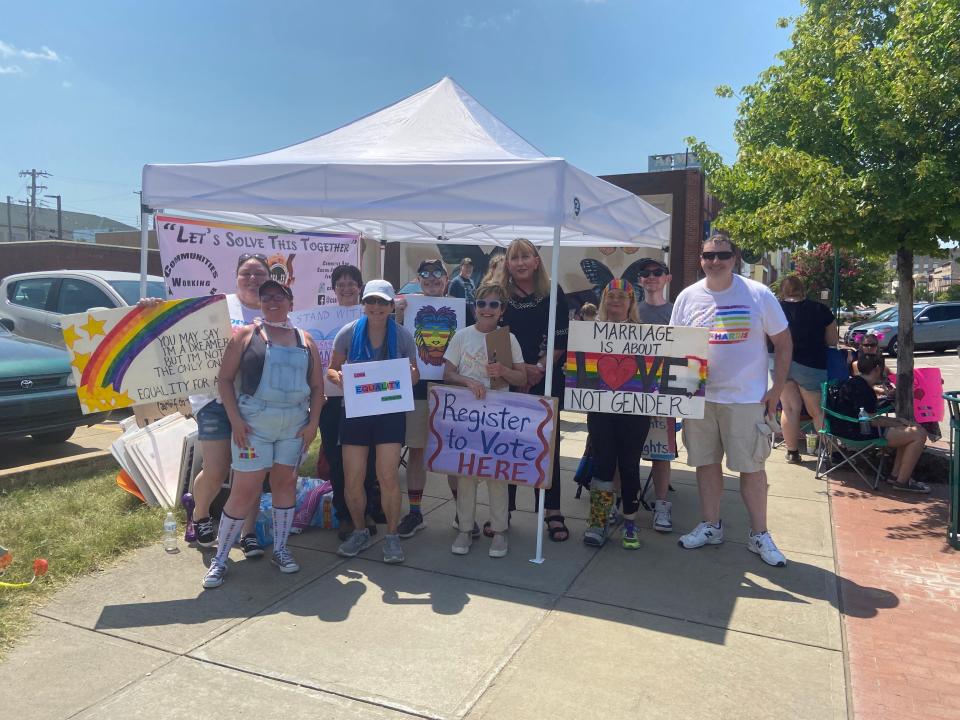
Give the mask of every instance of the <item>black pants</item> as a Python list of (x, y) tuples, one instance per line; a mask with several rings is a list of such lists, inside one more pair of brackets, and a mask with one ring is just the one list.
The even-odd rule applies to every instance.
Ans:
[(615, 472), (619, 469), (623, 510), (626, 515), (635, 513), (639, 505), (638, 497), (641, 487), (639, 464), (642, 450), (650, 425), (649, 416), (603, 413), (587, 413), (587, 422), (590, 442), (593, 450), (593, 479), (591, 483), (591, 490), (611, 490)]
[[(339, 432), (341, 416), (342, 397), (329, 397), (319, 416), (319, 431), (323, 450), (329, 464), (333, 494), (333, 505), (338, 517), (345, 519), (350, 517), (345, 498), (345, 482), (341, 447), (339, 443)], [(367, 513), (373, 515), (381, 514), (380, 489), (376, 476), (375, 448), (371, 447), (371, 454), (368, 458), (367, 469), (364, 485), (367, 498)]]

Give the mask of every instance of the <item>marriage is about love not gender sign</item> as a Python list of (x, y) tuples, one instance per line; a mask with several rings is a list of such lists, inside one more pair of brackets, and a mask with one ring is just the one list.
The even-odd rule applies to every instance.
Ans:
[(425, 451), (426, 469), (433, 472), (464, 476), (547, 489), (551, 485), (557, 417), (557, 399), (548, 397), (488, 390), (484, 400), (478, 400), (468, 388), (430, 383), (428, 387), (428, 433)]
[(235, 292), (238, 261), (245, 254), (262, 257), (268, 266), (271, 278), (291, 288), (294, 293), (297, 307), (338, 304), (330, 280), (333, 269), (344, 264), (360, 265), (360, 248), (359, 235), (354, 233), (318, 232), (290, 233), (274, 228), (161, 215), (155, 219), (164, 280), (169, 298), (184, 298)]
[(224, 350), (232, 334), (227, 304), (223, 295), (167, 301), (147, 306), (128, 307), (63, 316), (62, 329), (83, 414), (185, 397), (191, 394), (213, 393)]
[(708, 367), (708, 329), (702, 328), (624, 323), (572, 321), (570, 325), (565, 373), (565, 408), (570, 411), (595, 412), (688, 418), (703, 418)]

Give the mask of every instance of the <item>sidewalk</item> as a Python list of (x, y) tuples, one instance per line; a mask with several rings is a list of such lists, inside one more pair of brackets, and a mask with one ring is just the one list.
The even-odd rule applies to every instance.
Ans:
[[(139, 551), (118, 566), (75, 583), (41, 609), (34, 632), (0, 667), (0, 686), (17, 689), (18, 718), (193, 718), (200, 714), (303, 718), (544, 718), (695, 717), (707, 712), (715, 718), (847, 718), (848, 714), (841, 603), (848, 609), (847, 628), (885, 618), (889, 608), (906, 605), (904, 591), (885, 574), (871, 575), (840, 565), (847, 578), (837, 578), (828, 483), (814, 479), (811, 466), (786, 465), (779, 450), (769, 462), (771, 531), (790, 562), (786, 568), (770, 568), (746, 550), (747, 521), (734, 478), (727, 478), (724, 545), (686, 552), (676, 546), (676, 536), (653, 533), (649, 514), (641, 514), (643, 548), (631, 553), (612, 543), (597, 552), (580, 543), (588, 510), (586, 498), (575, 500), (571, 478), (587, 435), (582, 415), (564, 414), (563, 507), (573, 538), (562, 545), (545, 541), (545, 564), (531, 565), (537, 528), (531, 493), (521, 489), (510, 535), (510, 556), (499, 561), (486, 557), (487, 541), (481, 538), (466, 558), (451, 555), (453, 508), (444, 479), (431, 476), (424, 502), (428, 528), (403, 544), (408, 559), (402, 567), (381, 564), (379, 543), (351, 561), (336, 556), (336, 533), (314, 530), (291, 542), (303, 570), (297, 575), (282, 575), (266, 561), (245, 561), (236, 549), (224, 587), (206, 592), (199, 587), (207, 554), (188, 547), (171, 557), (157, 545)], [(698, 520), (695, 475), (678, 462), (672, 478), (675, 528), (685, 531)], [(872, 699), (855, 667), (850, 667), (856, 709)], [(940, 660), (955, 675), (957, 658)], [(846, 540), (838, 534), (837, 544), (843, 554)]]

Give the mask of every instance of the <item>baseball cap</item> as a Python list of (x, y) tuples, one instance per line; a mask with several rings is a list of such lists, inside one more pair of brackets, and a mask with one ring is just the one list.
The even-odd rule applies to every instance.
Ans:
[(661, 261), (650, 257), (642, 258), (637, 262), (637, 267), (641, 269), (649, 265), (654, 265), (662, 269), (667, 272), (669, 272), (669, 268)]
[(418, 267), (417, 272), (436, 270), (437, 269), (442, 270), (446, 273), (446, 270), (441, 259), (428, 259), (421, 262)]
[(258, 294), (261, 296), (270, 289), (277, 289), (281, 291), (286, 295), (288, 299), (293, 300), (293, 294), (291, 289), (275, 280), (269, 279), (259, 286)]
[(393, 287), (390, 282), (382, 279), (369, 280), (365, 285), (362, 296), (362, 300), (366, 300), (369, 297), (377, 297), (392, 302), (395, 298), (395, 292)]

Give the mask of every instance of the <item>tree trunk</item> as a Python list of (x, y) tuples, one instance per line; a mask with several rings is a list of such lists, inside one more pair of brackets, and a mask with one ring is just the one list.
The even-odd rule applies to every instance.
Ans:
[(913, 266), (913, 251), (901, 245), (897, 250), (898, 296), (899, 318), (897, 336), (897, 356), (896, 409), (897, 416), (910, 420), (914, 419), (913, 409), (914, 331), (913, 304), (914, 298)]

